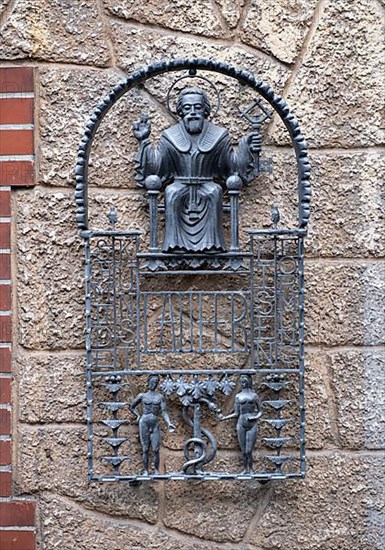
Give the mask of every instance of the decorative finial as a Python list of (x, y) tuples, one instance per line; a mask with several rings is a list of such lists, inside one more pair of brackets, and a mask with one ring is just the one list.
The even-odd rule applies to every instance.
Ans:
[(113, 205), (107, 215), (109, 221), (112, 227), (112, 231), (113, 230), (115, 229), (115, 225), (117, 221), (117, 212), (115, 207)]
[(278, 224), (280, 220), (280, 213), (278, 207), (278, 206), (273, 204), (272, 206), (271, 213), (271, 219), (274, 229), (276, 229)]

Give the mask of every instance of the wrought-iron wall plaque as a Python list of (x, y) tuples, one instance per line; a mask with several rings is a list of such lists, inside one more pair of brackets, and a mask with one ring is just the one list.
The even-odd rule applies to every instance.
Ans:
[[(310, 170), (305, 143), (296, 120), (284, 100), (253, 75), (225, 64), (202, 59), (182, 59), (157, 63), (138, 70), (111, 91), (93, 112), (80, 146), (76, 174), (77, 223), (84, 241), (86, 274), (86, 311), (88, 461), (90, 481), (178, 479), (281, 479), (305, 476), (304, 361), (304, 239), (310, 211)], [(117, 213), (114, 207), (108, 213), (110, 230), (89, 228), (87, 198), (88, 162), (93, 139), (105, 114), (125, 93), (162, 74), (178, 73), (163, 98), (164, 107), (171, 110), (170, 99), (178, 83), (175, 123), (165, 129), (158, 140), (152, 140), (150, 119), (145, 113), (131, 123), (138, 145), (135, 155), (135, 179), (147, 198), (151, 241), (145, 246), (140, 231), (116, 230)], [(245, 186), (253, 184), (268, 166), (261, 156), (263, 128), (273, 115), (281, 118), (289, 134), (295, 152), (298, 175), (298, 220), (294, 228), (281, 227), (279, 206), (272, 207), (270, 228), (240, 228), (239, 199)], [(212, 120), (220, 107), (221, 94), (212, 77), (214, 72), (229, 77), (254, 94), (253, 100), (233, 116), (247, 121), (250, 127), (234, 146), (230, 133)], [(169, 450), (166, 462), (162, 457), (165, 444)], [(240, 232), (248, 237), (241, 246)]]

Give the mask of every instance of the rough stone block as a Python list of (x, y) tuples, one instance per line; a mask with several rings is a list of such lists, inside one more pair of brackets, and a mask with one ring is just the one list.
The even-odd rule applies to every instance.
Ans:
[[(176, 481), (166, 485), (165, 494), (168, 505), (163, 520), (167, 527), (201, 538), (205, 538), (218, 543), (241, 541), (254, 517), (268, 504), (270, 489), (267, 485), (263, 486), (257, 481), (248, 482), (220, 481), (209, 481), (194, 484)], [(228, 461), (233, 459), (227, 458), (222, 463), (222, 469), (232, 468)], [(179, 514), (182, 509), (184, 514)]]
[[(306, 253), (308, 257), (342, 258), (383, 257), (385, 249), (382, 236), (385, 225), (385, 215), (382, 203), (382, 174), (385, 169), (385, 155), (379, 152), (335, 153), (310, 152), (312, 168), (312, 189), (311, 212), (308, 235), (305, 241)], [(296, 161), (293, 150), (278, 151), (266, 145), (262, 150), (262, 160), (270, 159), (272, 173), (263, 173), (253, 181), (250, 187), (243, 189), (241, 194), (240, 213), (241, 242), (246, 246), (247, 236), (243, 230), (248, 227), (271, 227), (270, 213), (272, 204), (278, 205), (281, 214), (280, 227), (295, 227), (298, 223), (298, 201)]]
[(192, 3), (187, 0), (166, 0), (160, 4), (153, 0), (123, 0), (118, 4), (112, 0), (104, 0), (108, 12), (115, 16), (122, 17), (130, 22), (137, 21), (141, 23), (154, 24), (167, 28), (188, 33), (194, 33), (198, 35), (220, 37), (226, 36), (226, 29), (224, 29), (214, 7), (210, 1), (197, 2)]
[[(133, 28), (116, 21), (111, 21), (111, 28), (119, 67), (128, 72), (141, 65), (147, 65), (153, 62), (184, 57), (202, 57), (224, 62), (239, 68), (253, 72), (258, 78), (269, 83), (278, 94), (282, 91), (289, 75), (289, 70), (277, 63), (257, 53), (253, 55), (249, 50), (237, 45), (230, 46), (216, 42), (207, 43), (187, 36), (169, 35), (154, 30)], [(239, 110), (249, 104), (255, 97), (255, 93), (238, 84), (234, 79), (227, 78), (218, 74), (202, 71), (202, 76), (208, 76), (217, 86), (221, 95), (221, 102), (222, 108), (220, 116), (216, 119), (216, 123), (226, 126), (232, 134), (250, 128), (239, 115)], [(168, 89), (174, 81), (177, 73), (169, 73), (146, 83), (146, 88), (164, 105)], [(208, 83), (195, 79), (180, 82), (179, 88), (193, 84), (204, 88), (212, 99), (215, 106), (216, 98)], [(170, 98), (173, 107), (174, 96)]]
[(310, 347), (306, 352), (305, 395), (306, 417), (306, 445), (308, 450), (342, 447), (348, 449), (383, 449), (385, 440), (384, 391), (385, 356), (382, 351), (371, 350), (359, 351), (350, 350), (344, 351), (322, 350)]
[[(385, 143), (385, 134), (383, 126), (383, 98), (385, 94), (385, 47), (383, 39), (384, 18), (383, 9), (378, 3), (371, 0), (358, 0), (347, 5), (345, 0), (325, 3), (325, 9), (318, 21), (315, 34), (305, 54), (303, 62), (287, 96), (289, 105), (294, 106), (300, 120), (302, 130), (310, 147), (355, 147), (379, 145)], [(281, 131), (275, 134), (275, 141), (282, 143), (284, 139)]]
[(287, 0), (269, 0), (262, 3), (256, 0), (252, 0), (243, 25), (241, 38), (244, 42), (264, 51), (286, 63), (292, 63), (296, 61), (307, 33), (310, 27), (316, 4), (316, 0), (303, 0), (299, 2), (287, 2)]
[(385, 301), (385, 266), (381, 263), (375, 263), (332, 261), (309, 261), (305, 269), (305, 308), (306, 322), (305, 326), (307, 343), (327, 345), (382, 345), (385, 340), (385, 325), (384, 321)]
[(305, 432), (306, 436), (306, 447), (310, 450), (327, 448), (331, 446), (335, 447), (337, 440), (333, 423), (334, 417), (333, 412), (334, 401), (330, 386), (327, 367), (320, 357), (320, 353), (313, 350), (306, 352), (305, 363), (305, 402), (306, 424)]
[(32, 58), (50, 61), (67, 62), (82, 64), (93, 64), (97, 66), (107, 66), (110, 60), (108, 41), (103, 25), (102, 17), (96, 0), (89, 0), (83, 4), (65, 3), (56, 0), (28, 0), (21, 2), (14, 2), (3, 28), (0, 42), (3, 58), (10, 60), (15, 59), (27, 59)]
[(308, 255), (323, 257), (383, 257), (385, 250), (384, 241), (381, 237), (385, 227), (385, 216), (382, 197), (383, 178), (381, 176), (385, 170), (385, 154), (375, 152), (333, 155), (313, 152), (311, 156), (312, 170), (312, 211), (309, 226), (309, 233), (306, 239), (306, 250)]
[(84, 489), (87, 482), (87, 445), (86, 441), (87, 435), (86, 426), (70, 427), (64, 425), (60, 427), (40, 426), (31, 426), (20, 424), (18, 429), (19, 433), (17, 460), (17, 472), (15, 476), (16, 487), (20, 493), (29, 492), (33, 493), (42, 490), (53, 490), (60, 486), (61, 493), (73, 495), (79, 493)]
[[(18, 233), (17, 244), (19, 268), (18, 275), (19, 329), (20, 344), (31, 349), (72, 349), (84, 346), (84, 273), (82, 243), (75, 224), (75, 204), (73, 194), (68, 192), (53, 192), (36, 188), (32, 191), (18, 191)], [(91, 227), (105, 229), (109, 227), (107, 215), (113, 204), (117, 209), (119, 220), (117, 228), (128, 229), (143, 227), (146, 233), (146, 210), (142, 208), (144, 198), (140, 195), (131, 194), (129, 200), (123, 195), (114, 195), (97, 191), (90, 194)]]
[(127, 71), (131, 71), (138, 67), (166, 59), (175, 59), (183, 57), (202, 57), (228, 63), (236, 67), (253, 72), (260, 78), (268, 82), (281, 92), (291, 71), (273, 60), (267, 60), (265, 55), (252, 54), (248, 49), (238, 45), (229, 46), (215, 41), (203, 41), (193, 37), (170, 34), (151, 29), (134, 28), (118, 21), (111, 21), (112, 34), (119, 67)]
[(29, 427), (22, 424), (19, 428), (19, 441), (18, 466), (15, 481), (18, 493), (39, 493), (43, 491), (53, 492), (69, 497), (81, 503), (87, 508), (115, 516), (123, 516), (140, 519), (154, 524), (157, 520), (158, 499), (155, 489), (148, 485), (142, 485), (136, 488), (118, 484), (88, 484), (87, 477), (87, 445), (86, 441), (87, 433), (85, 425), (76, 427), (63, 426), (59, 428), (47, 426), (41, 427)]
[(249, 186), (242, 189), (240, 197), (240, 241), (246, 249), (249, 238), (244, 230), (252, 228), (261, 228), (266, 229), (272, 227), (271, 216), (272, 205), (277, 205), (280, 213), (280, 221), (278, 227), (291, 228), (298, 226), (298, 190), (296, 161), (294, 151), (278, 152), (272, 150), (268, 147), (262, 147), (261, 159), (271, 162), (271, 173), (262, 172)]
[[(74, 175), (77, 152), (80, 141), (84, 133), (85, 126), (98, 103), (112, 90), (115, 85), (124, 80), (124, 75), (117, 71), (82, 70), (50, 68), (40, 70), (41, 112), (41, 158), (39, 176), (39, 182), (49, 185), (60, 186), (75, 185)], [(119, 187), (123, 189), (135, 188), (134, 173), (134, 157), (139, 145), (133, 135), (131, 125), (140, 118), (141, 112), (148, 112), (153, 122), (155, 139), (160, 136), (157, 128), (163, 129), (167, 124), (163, 113), (157, 111), (153, 100), (136, 88), (120, 99), (104, 118), (96, 134), (91, 151), (89, 167), (89, 184), (101, 187)], [(68, 114), (64, 123), (60, 115), (64, 110)]]
[(235, 29), (240, 21), (243, 11), (246, 4), (246, 0), (215, 0), (218, 5), (220, 6), (222, 15), (227, 25), (231, 29)]
[(384, 449), (385, 445), (385, 352), (373, 350), (367, 347), (365, 351), (328, 352), (324, 360), (329, 371), (335, 398), (335, 404), (337, 416), (337, 426), (340, 445), (352, 449)]
[[(143, 523), (134, 522), (126, 518), (115, 519), (108, 515), (97, 517), (89, 511), (69, 500), (55, 495), (44, 495), (41, 500), (41, 509), (42, 519), (41, 535), (45, 545), (49, 548), (59, 547), (68, 548), (76, 548), (80, 550), (88, 550), (92, 548), (107, 548), (111, 550), (120, 550), (128, 546), (132, 550), (141, 550), (145, 548), (149, 550), (214, 550), (213, 544), (196, 539), (192, 539), (174, 531), (170, 532), (162, 526), (150, 526)], [(127, 492), (133, 489), (123, 488)]]
[(46, 423), (51, 422), (55, 423), (62, 422), (82, 422), (85, 418), (86, 399), (85, 376), (85, 353), (81, 353), (74, 355), (45, 355), (19, 354), (16, 360), (19, 400), (19, 413), (21, 421), (31, 423), (42, 422)]
[[(49, 223), (41, 223), (29, 215), (36, 203), (29, 194), (30, 203), (20, 203), (19, 233), (17, 246), (19, 262), (18, 281), (19, 327), (19, 337), (21, 345), (33, 349), (51, 349), (75, 348), (83, 345), (84, 319), (82, 298), (84, 282), (83, 265), (80, 239), (76, 234), (75, 223), (69, 231), (65, 231), (69, 217), (75, 213), (68, 208), (64, 217), (60, 206), (70, 206), (70, 200), (65, 201), (65, 194), (60, 196), (50, 197), (48, 201), (59, 209), (50, 211), (56, 219)], [(41, 202), (37, 207), (43, 206), (43, 212), (47, 212)]]
[(271, 499), (261, 520), (251, 528), (244, 542), (271, 550), (322, 550), (349, 550), (356, 548), (362, 550), (381, 550), (385, 536), (384, 506), (381, 487), (384, 474), (385, 474), (383, 456), (369, 456), (341, 455), (332, 452), (328, 456), (313, 457), (309, 463), (307, 478), (303, 481), (276, 484), (272, 489)]
[(4, 14), (7, 7), (9, 3), (9, 0), (3, 0), (0, 6), (0, 15), (2, 15)]
[[(102, 71), (87, 69), (81, 70), (57, 68), (39, 68), (39, 88), (41, 116), (39, 121), (41, 142), (40, 151), (40, 166), (38, 181), (50, 185), (65, 186), (69, 184), (74, 185), (75, 181), (74, 173), (78, 146), (83, 135), (85, 126), (95, 107), (122, 78), (115, 70)], [(62, 117), (62, 112), (66, 112), (66, 118)]]

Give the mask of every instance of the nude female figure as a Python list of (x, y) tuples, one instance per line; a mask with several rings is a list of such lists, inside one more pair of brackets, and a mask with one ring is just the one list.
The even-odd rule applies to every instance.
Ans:
[(220, 418), (222, 420), (227, 420), (233, 418), (238, 418), (237, 427), (236, 426), (239, 445), (243, 455), (244, 469), (242, 473), (249, 474), (252, 472), (253, 458), (252, 454), (256, 442), (258, 431), (258, 426), (257, 421), (262, 415), (259, 397), (252, 387), (252, 378), (248, 375), (242, 375), (240, 378), (241, 391), (236, 395), (234, 405), (234, 413)]

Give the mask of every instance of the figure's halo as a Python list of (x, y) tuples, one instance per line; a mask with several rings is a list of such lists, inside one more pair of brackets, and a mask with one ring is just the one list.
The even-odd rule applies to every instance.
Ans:
[(216, 85), (212, 81), (205, 77), (194, 73), (191, 70), (188, 75), (181, 76), (181, 77), (175, 80), (169, 89), (167, 93), (166, 100), (166, 104), (168, 112), (174, 117), (176, 113), (176, 110), (173, 111), (170, 106), (170, 99), (171, 93), (177, 84), (181, 81), (187, 79), (199, 79), (207, 82), (214, 91), (216, 96), (217, 102), (216, 108), (214, 112), (210, 117), (212, 119), (216, 117), (220, 111), (221, 107), (220, 93)]

